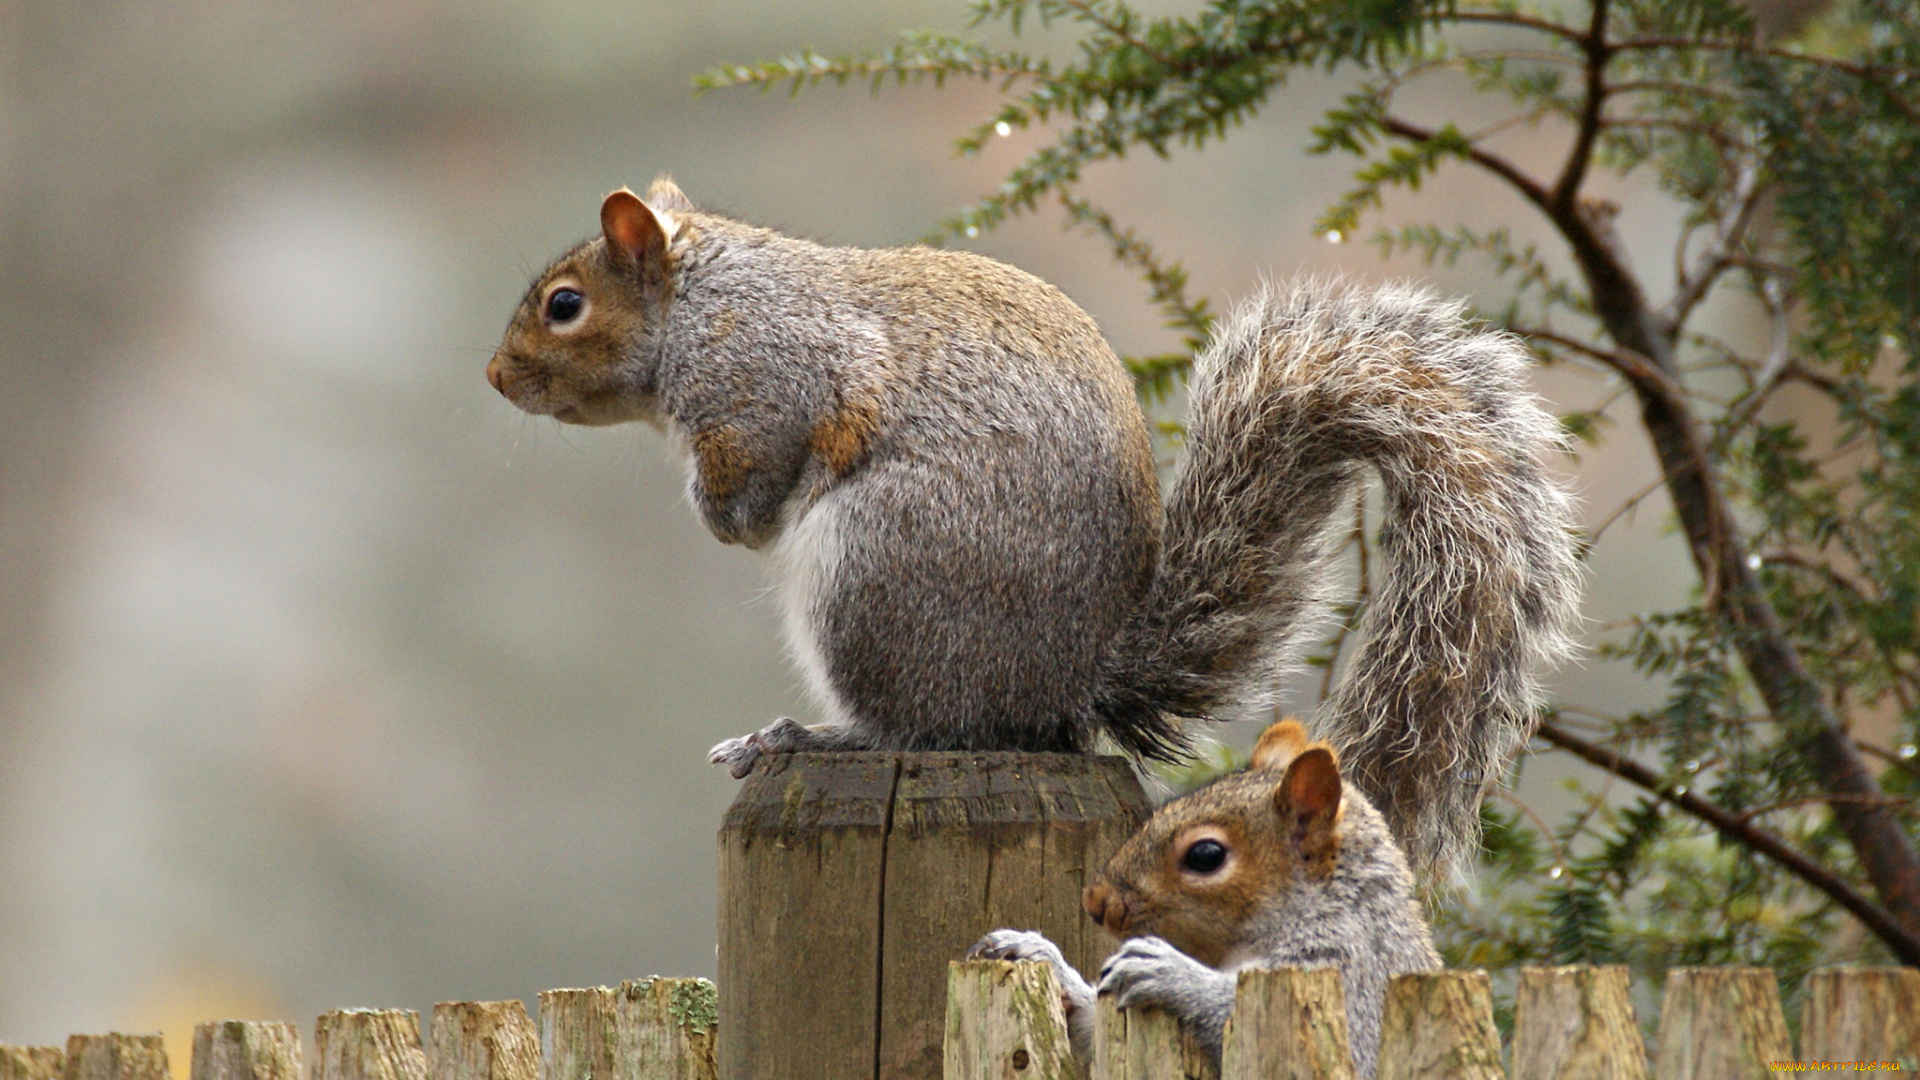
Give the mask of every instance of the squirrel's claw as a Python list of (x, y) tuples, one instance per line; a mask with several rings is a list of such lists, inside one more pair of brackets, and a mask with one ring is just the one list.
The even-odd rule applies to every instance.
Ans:
[(1002, 929), (988, 933), (967, 950), (966, 958), (1045, 962), (1051, 964), (1059, 987), (1063, 1011), (1069, 1023), (1076, 1054), (1084, 1059), (1091, 1053), (1091, 1019), (1095, 1003), (1094, 989), (1066, 960), (1056, 944), (1037, 932)]
[(1167, 1008), (1177, 1016), (1186, 1016), (1195, 1011), (1196, 998), (1203, 996), (1219, 980), (1232, 978), (1202, 964), (1160, 937), (1141, 937), (1126, 941), (1103, 965), (1097, 988), (1099, 995), (1113, 995), (1119, 1008), (1125, 1009), (1140, 1005), (1155, 1005)]
[(1037, 932), (1002, 929), (990, 932), (968, 949), (966, 959), (998, 959), (1016, 961), (1040, 961), (1052, 963), (1058, 968), (1066, 967), (1066, 960), (1056, 945)]
[(762, 752), (756, 744), (757, 733), (726, 740), (714, 746), (709, 752), (708, 758), (711, 765), (726, 765), (730, 775), (737, 780), (745, 777)]
[(726, 740), (714, 746), (708, 756), (710, 765), (726, 765), (732, 778), (743, 779), (762, 755), (794, 751), (810, 733), (807, 728), (790, 718), (780, 718), (755, 733)]

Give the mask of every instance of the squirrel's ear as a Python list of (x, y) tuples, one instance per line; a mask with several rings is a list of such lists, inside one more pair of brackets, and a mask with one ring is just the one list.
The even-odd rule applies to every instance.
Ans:
[(674, 230), (674, 224), (670, 216), (654, 209), (627, 188), (622, 188), (606, 196), (601, 209), (601, 221), (603, 232), (610, 248), (632, 261), (664, 254)]
[(1290, 764), (1273, 797), (1283, 833), (1289, 836), (1309, 875), (1323, 878), (1332, 872), (1338, 848), (1337, 826), (1343, 789), (1337, 762), (1331, 750), (1324, 746), (1314, 746), (1299, 753)]
[(1252, 752), (1251, 767), (1257, 770), (1275, 770), (1283, 768), (1303, 751), (1308, 743), (1305, 728), (1296, 720), (1286, 719), (1273, 724), (1261, 735)]
[(669, 177), (662, 175), (655, 179), (649, 188), (645, 200), (650, 205), (659, 210), (671, 213), (682, 213), (691, 212), (695, 209), (688, 198)]

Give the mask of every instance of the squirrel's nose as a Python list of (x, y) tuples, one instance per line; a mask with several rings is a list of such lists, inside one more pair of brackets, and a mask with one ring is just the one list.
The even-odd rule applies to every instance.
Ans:
[(1093, 919), (1115, 934), (1123, 933), (1126, 915), (1125, 904), (1117, 892), (1104, 882), (1095, 882), (1087, 887), (1083, 895), (1083, 907)]

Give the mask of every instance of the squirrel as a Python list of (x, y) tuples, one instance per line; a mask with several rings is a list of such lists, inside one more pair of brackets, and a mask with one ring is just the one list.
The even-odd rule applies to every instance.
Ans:
[(564, 253), (531, 283), (486, 371), (491, 385), (522, 410), (582, 425), (641, 420), (663, 430), (691, 461), (691, 501), (715, 537), (770, 554), (789, 646), (827, 722), (810, 728), (787, 718), (713, 748), (709, 759), (741, 778), (764, 753), (848, 750), (1087, 751), (1102, 732), (1135, 757), (1175, 758), (1187, 747), (1182, 722), (1263, 700), (1327, 606), (1326, 586), (1368, 465), (1383, 479), (1383, 562), (1347, 673), (1314, 720), (1418, 867), (1448, 865), (1477, 835), (1479, 800), (1532, 729), (1536, 666), (1566, 655), (1579, 581), (1569, 499), (1539, 461), (1564, 438), (1521, 383), (1529, 354), (1513, 336), (1472, 326), (1461, 308), (1404, 285), (1365, 289), (1312, 280), (1262, 288), (1221, 321), (1190, 379), (1186, 458), (1163, 505), (1148, 430), (1127, 370), (1086, 313), (1045, 281), (976, 254), (920, 247), (872, 250), (824, 246), (699, 210), (664, 177), (642, 198), (623, 188), (603, 200), (600, 234)]
[[(1218, 1064), (1225, 1024), (1233, 1008), (1239, 969), (1336, 967), (1341, 974), (1351, 1052), (1358, 1080), (1375, 1076), (1385, 990), (1391, 976), (1441, 967), (1417, 899), (1411, 869), (1378, 810), (1361, 793), (1344, 786), (1337, 754), (1325, 742), (1310, 742), (1301, 724), (1287, 719), (1269, 727), (1256, 744), (1249, 766), (1162, 806), (1088, 884), (1083, 905), (1091, 917), (1124, 941), (1100, 971), (1097, 993), (1114, 995), (1117, 1006), (1160, 1005)], [(1068, 965), (1057, 946), (1036, 932), (998, 929), (971, 947), (969, 957), (1051, 962), (1056, 973), (1075, 1057), (1091, 1062), (1096, 988)]]

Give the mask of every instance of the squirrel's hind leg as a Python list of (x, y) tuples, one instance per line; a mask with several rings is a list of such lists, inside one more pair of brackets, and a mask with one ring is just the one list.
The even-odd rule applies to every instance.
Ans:
[(790, 718), (782, 717), (756, 732), (724, 741), (709, 751), (709, 764), (726, 766), (734, 779), (744, 778), (761, 755), (783, 753), (857, 750), (870, 748), (848, 728), (834, 725), (805, 726)]

